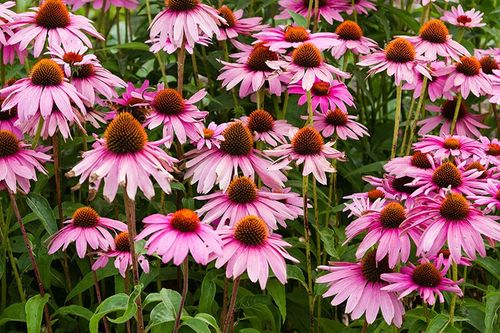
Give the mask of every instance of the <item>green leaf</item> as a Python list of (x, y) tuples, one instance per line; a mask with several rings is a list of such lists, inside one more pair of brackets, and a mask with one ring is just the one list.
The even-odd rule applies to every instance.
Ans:
[(245, 328), (238, 331), (241, 333), (261, 333), (261, 332), (253, 328)]
[(500, 266), (496, 260), (490, 257), (485, 257), (483, 258), (477, 258), (476, 262), (490, 273), (498, 280), (500, 281)]
[(292, 265), (287, 265), (287, 275), (288, 279), (296, 280), (299, 281), (307, 290), (307, 284), (305, 283), (305, 279), (304, 275), (302, 271), (299, 267)]
[(448, 323), (449, 319), (447, 315), (439, 314), (431, 320), (425, 332), (426, 333), (439, 333), (443, 331)]
[(60, 315), (73, 315), (84, 318), (88, 321), (89, 321), (93, 314), (93, 312), (86, 308), (81, 306), (75, 305), (70, 305), (59, 308), (56, 312), (55, 315), (59, 314)]
[(131, 50), (135, 50), (149, 52), (149, 47), (147, 44), (140, 42), (128, 42), (130, 43), (125, 43), (117, 45), (114, 45), (109, 47), (96, 50), (97, 51), (104, 51), (118, 49)]
[(148, 330), (154, 327), (165, 323), (171, 321), (175, 320), (176, 314), (179, 308), (181, 299), (181, 295), (173, 290), (166, 289), (162, 289), (160, 293), (156, 293), (153, 297), (146, 297), (145, 304), (147, 304), (158, 301), (162, 302), (155, 306), (151, 312), (150, 316), (150, 320), (148, 326)]
[(131, 319), (136, 313), (137, 311), (137, 306), (136, 301), (138, 297), (140, 297), (141, 292), (143, 288), (143, 287), (142, 283), (138, 285), (134, 286), (134, 289), (130, 295), (127, 304), (125, 312), (119, 317), (115, 319), (109, 319), (109, 321), (113, 323), (118, 324), (124, 323)]
[(203, 321), (216, 330), (216, 332), (220, 332), (219, 325), (218, 327), (217, 321), (214, 317), (206, 313), (199, 313), (195, 315), (195, 318)]
[(284, 323), (286, 318), (286, 296), (285, 289), (284, 285), (283, 285), (276, 280), (270, 280), (266, 288), (269, 294), (278, 307), (279, 310), (282, 318), (282, 323)]
[(121, 293), (112, 296), (106, 299), (97, 307), (95, 312), (90, 319), (89, 324), (89, 331), (92, 333), (98, 333), (99, 327), (99, 321), (105, 316), (109, 313), (120, 311), (124, 311), (126, 310), (129, 298), (129, 295)]
[[(94, 286), (93, 272), (88, 272), (81, 280), (66, 297), (66, 302), (72, 299), (72, 298)], [(116, 269), (113, 265), (109, 265), (101, 269), (100, 269), (95, 272), (97, 277), (97, 281), (98, 281), (107, 277), (115, 275), (118, 273)]]
[(206, 322), (200, 319), (191, 317), (189, 317), (184, 320), (183, 319), (182, 325), (185, 325), (191, 328), (197, 333), (211, 333), (211, 332)]
[(43, 310), (45, 305), (48, 301), (50, 297), (50, 294), (46, 294), (42, 297), (41, 295), (36, 295), (32, 297), (26, 302), (25, 307), (27, 330), (28, 333), (39, 333), (41, 329), (41, 326), (43, 314)]
[(338, 253), (335, 248), (335, 231), (331, 228), (326, 227), (328, 228), (321, 228), (319, 231), (321, 240), (324, 245), (325, 251), (332, 257), (336, 259), (340, 259)]
[(307, 21), (305, 17), (297, 13), (290, 10), (288, 10), (288, 12), (292, 17), (294, 22), (298, 25), (304, 27), (306, 27), (307, 23)]
[(202, 282), (200, 294), (200, 298), (198, 312), (211, 313), (212, 305), (214, 301), (216, 292), (215, 276), (218, 274), (217, 270), (210, 270), (205, 276)]
[(25, 322), (26, 320), (26, 316), (24, 308), (25, 308), (25, 304), (23, 303), (16, 303), (11, 305), (4, 309), (4, 310), (0, 315), (0, 326), (4, 325), (5, 323), (13, 321), (18, 322)]
[(496, 324), (497, 318), (497, 312), (500, 306), (500, 291), (496, 291), (492, 286), (488, 286), (488, 291), (485, 297), (486, 301), (485, 310), (485, 333), (493, 333), (495, 328), (497, 328)]
[(40, 220), (44, 226), (46, 231), (51, 235), (55, 233), (58, 229), (56, 219), (52, 210), (46, 198), (36, 193), (31, 193), (26, 199), (27, 203), (30, 208), (36, 215)]

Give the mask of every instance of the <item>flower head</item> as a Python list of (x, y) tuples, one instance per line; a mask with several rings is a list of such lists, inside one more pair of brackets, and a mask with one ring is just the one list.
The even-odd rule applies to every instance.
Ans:
[(220, 35), (218, 36), (218, 40), (236, 39), (239, 35), (249, 35), (253, 32), (260, 31), (268, 26), (266, 25), (261, 25), (262, 18), (258, 17), (243, 18), (243, 10), (241, 9), (235, 11), (231, 10), (228, 6), (224, 5), (218, 9), (219, 16), (226, 20), (220, 25)]
[(206, 146), (209, 150), (213, 146), (219, 148), (221, 143), (224, 139), (223, 133), (228, 124), (225, 123), (218, 125), (213, 122), (211, 122), (208, 126), (203, 129), (203, 133), (196, 139), (192, 141), (196, 146), (199, 151)]
[(162, 257), (163, 264), (171, 261), (178, 266), (187, 258), (189, 253), (198, 264), (206, 265), (209, 261), (210, 254), (221, 255), (221, 240), (210, 225), (205, 223), (201, 222), (197, 214), (189, 209), (181, 209), (173, 213), (167, 215), (155, 214), (151, 215), (143, 219), (143, 222), (146, 226), (142, 232), (137, 236), (137, 240), (143, 239), (149, 237), (145, 246), (149, 255), (155, 253)]
[[(108, 251), (99, 253), (99, 257), (92, 266), (92, 270), (96, 271), (96, 270), (100, 268), (104, 268), (107, 264), (110, 258), (114, 258), (114, 265), (119, 271), (122, 277), (126, 278), (126, 272), (129, 267), (132, 267), (132, 259), (131, 246), (128, 232), (121, 232), (115, 237), (114, 242), (114, 247)], [(145, 273), (149, 273), (149, 263), (147, 259), (142, 255), (138, 255), (137, 260), (142, 269)]]
[(370, 75), (382, 72), (387, 70), (387, 74), (391, 76), (395, 76), (396, 85), (400, 85), (404, 81), (405, 81), (411, 84), (416, 80), (418, 73), (431, 79), (430, 73), (424, 64), (425, 59), (417, 55), (414, 47), (407, 39), (400, 37), (389, 42), (384, 51), (377, 51), (372, 54), (366, 56), (362, 56), (358, 65), (371, 67), (368, 72)]
[(450, 253), (450, 258), (457, 264), (463, 256), (462, 249), (469, 259), (476, 260), (476, 252), (484, 257), (486, 253), (482, 235), (500, 241), (500, 225), (490, 217), (486, 215), (479, 209), (475, 207), (461, 194), (456, 192), (451, 191), (448, 193), (442, 193), (437, 196), (420, 198), (419, 204), (409, 211), (408, 218), (405, 222), (407, 229), (420, 228), (424, 229), (417, 248), (417, 254), (437, 255), (446, 243)]
[(52, 254), (61, 249), (65, 251), (69, 244), (75, 242), (77, 253), (80, 259), (85, 257), (88, 247), (94, 250), (99, 249), (106, 252), (109, 248), (115, 251), (115, 244), (112, 233), (119, 231), (123, 231), (127, 230), (127, 225), (122, 222), (100, 216), (92, 207), (81, 207), (74, 212), (72, 218), (64, 222), (66, 225), (56, 233), (50, 237), (48, 248), (48, 254)]
[(327, 49), (336, 45), (340, 44), (333, 39), (334, 35), (328, 32), (322, 33), (313, 33), (301, 26), (295, 25), (291, 25), (285, 26), (281, 25), (275, 28), (268, 28), (252, 36), (256, 38), (265, 45), (269, 47), (271, 51), (283, 53), (291, 48), (295, 49), (306, 42), (310, 42), (321, 50)]
[(456, 157), (462, 160), (466, 159), (472, 156), (483, 156), (484, 154), (478, 142), (465, 136), (455, 135), (456, 136), (448, 135), (440, 136), (426, 135), (413, 145), (414, 150), (424, 153), (432, 153), (434, 158), (443, 160), (447, 158)]
[[(355, 107), (353, 97), (344, 83), (338, 80), (334, 80), (330, 82), (317, 80), (310, 89), (312, 106), (313, 110), (315, 110), (319, 107), (322, 112), (326, 113), (331, 109), (333, 110), (337, 108), (341, 109), (343, 112), (347, 113), (347, 109), (346, 105), (351, 107)], [(300, 83), (290, 85), (287, 91), (291, 94), (297, 94), (301, 95), (298, 102), (300, 106), (307, 103), (307, 91), (302, 88), (302, 84)]]
[(20, 50), (25, 50), (31, 41), (35, 41), (34, 46), (34, 56), (38, 57), (41, 53), (47, 40), (49, 46), (67, 45), (73, 43), (84, 44), (91, 49), (92, 44), (86, 34), (97, 38), (103, 40), (103, 38), (96, 30), (89, 19), (83, 16), (73, 14), (69, 12), (63, 0), (44, 0), (39, 7), (32, 8), (33, 11), (18, 14), (14, 22), (10, 26), (15, 32), (12, 36), (9, 42), (13, 44), (19, 43)]
[(390, 292), (399, 292), (399, 298), (409, 295), (412, 291), (417, 291), (424, 302), (432, 306), (435, 305), (436, 295), (438, 295), (440, 302), (444, 303), (444, 297), (441, 291), (447, 291), (452, 292), (460, 296), (463, 296), (461, 289), (456, 282), (446, 277), (447, 268), (438, 266), (430, 262), (424, 261), (416, 266), (412, 264), (401, 269), (400, 273), (386, 273), (381, 275), (382, 279), (390, 283), (389, 285), (382, 288), (382, 290)]
[(165, 0), (166, 8), (156, 15), (150, 26), (150, 39), (158, 43), (162, 47), (168, 43), (171, 43), (175, 49), (187, 46), (191, 48), (202, 39), (204, 35), (209, 38), (213, 36), (220, 37), (219, 27), (227, 21), (220, 16), (217, 10), (197, 0)]
[[(340, 11), (348, 7), (347, 1), (329, 0), (318, 0), (318, 21), (320, 17), (330, 24), (333, 24), (333, 21), (343, 21)], [(306, 17), (308, 13), (309, 5), (310, 1), (315, 1), (313, 0), (280, 0), (279, 4), (281, 8), (281, 13), (273, 18), (278, 19), (286, 19), (291, 18), (289, 11), (293, 12)]]
[[(429, 64), (428, 68), (431, 78), (427, 82), (427, 92), (429, 99), (433, 102), (440, 98), (444, 97), (449, 100), (454, 98), (450, 91), (444, 90), (444, 86), (446, 82), (447, 78), (447, 68), (446, 64), (442, 61), (434, 61)], [(422, 90), (424, 75), (418, 74), (416, 79), (414, 83), (406, 83), (402, 86), (404, 90), (413, 90), (413, 99), (419, 98)]]
[(220, 268), (226, 264), (226, 277), (236, 279), (246, 271), (249, 277), (252, 282), (259, 282), (261, 288), (265, 289), (269, 275), (269, 267), (280, 282), (285, 285), (287, 278), (285, 258), (296, 263), (299, 261), (287, 253), (285, 247), (292, 246), (281, 239), (280, 235), (269, 232), (267, 224), (259, 217), (250, 215), (243, 218), (232, 227), (224, 227), (218, 231), (222, 239), (222, 254), (216, 260), (215, 267)]
[(44, 149), (33, 150), (29, 149), (29, 145), (21, 141), (14, 133), (9, 130), (0, 130), (0, 187), (6, 186), (9, 191), (16, 193), (18, 185), (24, 193), (30, 192), (30, 180), (37, 180), (36, 171), (46, 174), (46, 170), (41, 165), (50, 160), (50, 156), (43, 152)]
[(87, 178), (97, 189), (103, 179), (105, 183), (103, 193), (106, 200), (113, 201), (120, 185), (125, 187), (129, 197), (134, 200), (138, 187), (149, 200), (154, 196), (154, 187), (150, 179), (151, 175), (158, 183), (163, 191), (170, 193), (170, 182), (173, 178), (171, 173), (177, 160), (166, 154), (160, 147), (169, 137), (153, 142), (148, 141), (148, 137), (143, 127), (130, 113), (120, 113), (107, 127), (103, 138), (96, 138), (93, 149), (83, 153), (82, 160), (66, 175), (71, 177), (80, 176), (79, 184), (82, 184)]
[(253, 148), (253, 136), (250, 130), (240, 121), (229, 124), (223, 132), (224, 139), (220, 144), (220, 148), (213, 146), (209, 148), (196, 149), (186, 153), (187, 157), (185, 179), (191, 178), (191, 184), (198, 183), (197, 189), (198, 193), (207, 193), (217, 183), (222, 190), (227, 189), (232, 179), (241, 172), (244, 176), (254, 178), (256, 173), (261, 178), (264, 184), (272, 188), (283, 188), (286, 178), (280, 171), (276, 170), (271, 171), (267, 169), (271, 165), (271, 161), (258, 150)]
[(254, 135), (254, 141), (263, 141), (272, 146), (286, 143), (286, 136), (292, 127), (286, 120), (275, 120), (273, 116), (267, 111), (260, 109), (252, 111), (249, 116), (245, 116), (241, 118), (242, 122), (246, 124), (249, 129)]
[(443, 90), (452, 90), (458, 92), (460, 92), (465, 99), (468, 97), (470, 92), (477, 97), (484, 95), (490, 94), (492, 90), (491, 82), (488, 76), (482, 71), (481, 64), (477, 58), (464, 56), (453, 66), (449, 66), (446, 72), (449, 74), (444, 86)]
[(280, 157), (269, 170), (277, 170), (285, 167), (293, 161), (298, 165), (303, 164), (302, 175), (306, 176), (312, 173), (317, 180), (322, 184), (327, 184), (326, 172), (336, 172), (327, 158), (335, 159), (343, 161), (345, 158), (345, 154), (333, 148), (333, 142), (325, 143), (319, 132), (314, 127), (305, 127), (298, 130), (293, 128), (288, 135), (292, 138), (290, 144), (286, 144), (279, 146), (272, 150), (265, 151), (267, 155)]
[(364, 313), (368, 324), (373, 323), (380, 311), (387, 324), (393, 324), (399, 327), (402, 325), (403, 317), (405, 311), (402, 303), (393, 292), (388, 292), (381, 289), (388, 284), (381, 279), (381, 275), (392, 271), (389, 267), (387, 257), (377, 263), (375, 256), (375, 251), (371, 251), (359, 262), (355, 263), (345, 262), (334, 262), (327, 266), (319, 266), (318, 269), (328, 271), (326, 275), (321, 276), (315, 281), (318, 283), (324, 283), (328, 285), (328, 289), (323, 295), (323, 297), (335, 296), (330, 303), (334, 306), (339, 305), (347, 300), (345, 312), (351, 314), (352, 319), (359, 319)]
[(334, 45), (331, 49), (332, 56), (339, 60), (348, 50), (356, 54), (367, 54), (379, 47), (376, 42), (370, 38), (364, 37), (362, 28), (354, 21), (347, 20), (338, 25), (335, 31), (334, 40), (339, 41), (338, 45)]
[(279, 191), (270, 191), (265, 188), (259, 189), (251, 178), (243, 177), (234, 178), (229, 185), (226, 191), (220, 191), (207, 195), (195, 197), (196, 200), (205, 200), (209, 201), (196, 211), (203, 219), (203, 223), (218, 223), (218, 229), (226, 225), (232, 226), (244, 217), (248, 215), (254, 215), (263, 218), (270, 229), (274, 230), (278, 228), (278, 224), (286, 228), (286, 220), (293, 220), (302, 215), (303, 210), (302, 207), (303, 203), (299, 195), (293, 192)]
[(336, 109), (330, 110), (326, 113), (315, 111), (313, 118), (313, 125), (317, 130), (321, 132), (324, 137), (329, 137), (333, 135), (337, 135), (339, 139), (344, 140), (350, 139), (357, 140), (364, 136), (370, 136), (365, 126), (355, 121), (357, 117), (343, 112), (343, 111), (337, 108)]
[(446, 11), (440, 19), (451, 24), (458, 27), (465, 28), (472, 28), (485, 26), (487, 24), (482, 22), (483, 13), (474, 9), (469, 10), (465, 12), (460, 4), (456, 7), (452, 7), (450, 11)]

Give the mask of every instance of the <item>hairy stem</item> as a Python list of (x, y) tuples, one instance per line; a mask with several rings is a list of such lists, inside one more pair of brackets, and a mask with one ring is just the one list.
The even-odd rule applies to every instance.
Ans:
[(182, 265), (183, 271), (183, 284), (182, 295), (180, 304), (179, 309), (176, 315), (175, 324), (173, 329), (173, 333), (177, 333), (179, 330), (182, 314), (187, 294), (188, 288), (188, 271), (189, 269), (188, 258), (187, 256)]
[(230, 327), (231, 327), (231, 329), (234, 324), (234, 317), (235, 305), (237, 297), (238, 289), (240, 281), (240, 277), (238, 277), (234, 279), (231, 297), (229, 307), (227, 313), (225, 322), (223, 328), (222, 333), (227, 333)]
[(397, 147), (398, 135), (400, 119), (401, 112), (402, 92), (402, 86), (403, 85), (399, 84), (396, 89), (396, 106), (394, 124), (393, 136), (391, 148), (391, 159), (393, 159), (396, 155)]

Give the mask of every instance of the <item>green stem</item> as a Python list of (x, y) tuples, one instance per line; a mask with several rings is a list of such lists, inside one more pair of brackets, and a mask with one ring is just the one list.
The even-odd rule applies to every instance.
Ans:
[(307, 124), (313, 125), (313, 114), (312, 99), (311, 92), (309, 89), (307, 92), (307, 105), (308, 115)]
[(234, 318), (235, 307), (240, 280), (240, 276), (234, 279), (232, 291), (231, 298), (229, 306), (227, 313), (225, 323), (224, 321), (222, 332), (224, 333), (228, 333), (228, 329), (231, 333), (234, 330), (232, 330), (234, 322), (233, 318)]
[(406, 142), (411, 121), (413, 114), (415, 103), (415, 98), (412, 98), (411, 100), (410, 109), (407, 115), (404, 133), (400, 149), (399, 154), (400, 155), (402, 155), (404, 151), (405, 145), (406, 147)]
[(175, 324), (173, 329), (173, 333), (177, 333), (179, 331), (182, 313), (184, 306), (187, 294), (188, 288), (188, 271), (189, 269), (188, 258), (187, 255), (182, 265), (183, 273), (183, 287), (180, 305), (179, 304), (179, 309), (176, 315)]
[(353, 9), (354, 20), (357, 24), (358, 23), (357, 12), (354, 7), (356, 3), (356, 1), (355, 0), (351, 0), (352, 9)]
[(41, 132), (43, 128), (44, 121), (43, 117), (40, 117), (37, 127), (36, 131), (35, 136), (32, 143), (32, 149), (34, 150), (37, 146), (39, 142), (41, 134)]
[[(415, 115), (413, 120), (411, 126), (409, 134), (408, 145), (406, 151), (406, 156), (410, 153), (413, 141), (413, 139), (415, 131), (420, 114), (425, 107), (424, 102), (426, 98), (427, 94), (427, 88), (428, 78), (424, 76), (422, 84), (422, 86), (419, 99), (417, 106)], [(409, 120), (411, 118), (408, 118), (408, 122)]]
[(199, 75), (197, 63), (195, 52), (195, 48), (193, 48), (193, 52), (191, 55), (192, 64), (193, 68), (193, 72), (195, 84), (198, 89), (201, 89), (199, 77)]
[[(449, 321), (452, 326), (454, 326), (454, 316), (457, 298), (457, 294), (453, 292), (450, 305), (449, 316)], [(452, 261), (452, 280), (456, 282), (457, 280), (458, 282), (458, 267), (456, 263)]]
[(22, 303), (26, 302), (25, 293), (24, 295), (23, 286), (20, 277), (18, 269), (17, 270), (16, 260), (13, 254), (11, 245), (10, 241), (8, 237), (8, 233), (9, 227), (4, 217), (2, 204), (0, 199), (0, 224), (1, 222), (0, 234), (1, 238), (6, 250), (12, 270), (20, 298)]
[(321, 246), (320, 231), (319, 233), (320, 228), (319, 221), (319, 211), (317, 193), (317, 184), (315, 179), (313, 177), (312, 187), (313, 193), (314, 215), (314, 223), (316, 230), (316, 260), (319, 261), (321, 257)]
[(459, 112), (462, 101), (462, 95), (459, 93), (456, 100), (456, 105), (455, 107), (453, 119), (450, 128), (450, 135), (453, 135), (455, 130), (456, 124), (458, 117)]
[(289, 94), (287, 90), (285, 93), (284, 100), (283, 104), (282, 113), (281, 119), (286, 119), (286, 115), (288, 106), (289, 98)]
[(393, 159), (396, 155), (397, 145), (399, 126), (401, 111), (402, 86), (403, 85), (399, 84), (396, 89), (396, 108), (395, 113), (394, 126), (391, 153), (391, 159)]
[(314, 19), (313, 32), (315, 32), (318, 30), (319, 16), (319, 0), (314, 0)]
[[(227, 63), (229, 60), (229, 51), (226, 39), (221, 42), (222, 45), (224, 57), (224, 59)], [(236, 89), (234, 88), (232, 89), (231, 90), (233, 99), (233, 103), (235, 108), (239, 106), (238, 98)]]
[(178, 68), (177, 75), (177, 92), (182, 96), (184, 77), (184, 69), (186, 54), (185, 44), (185, 40), (184, 39), (181, 46), (178, 50), (177, 64)]
[(308, 9), (306, 19), (306, 28), (307, 30), (310, 26), (313, 8), (313, 2), (315, 0), (308, 0)]
[(309, 307), (310, 325), (310, 330), (312, 330), (314, 326), (314, 299), (313, 295), (312, 274), (312, 265), (310, 243), (310, 230), (308, 218), (307, 198), (308, 190), (308, 176), (303, 176), (303, 182), (302, 186), (303, 196), (303, 204), (304, 236), (306, 252), (307, 285), (307, 289)]

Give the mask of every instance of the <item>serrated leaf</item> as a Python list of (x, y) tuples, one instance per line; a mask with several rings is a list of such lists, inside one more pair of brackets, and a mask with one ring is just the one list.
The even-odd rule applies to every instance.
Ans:
[(39, 333), (41, 329), (41, 326), (44, 308), (50, 297), (50, 294), (46, 294), (42, 297), (41, 295), (36, 295), (32, 297), (26, 302), (25, 307), (27, 330), (28, 333)]
[(26, 199), (26, 201), (31, 210), (33, 211), (44, 226), (45, 230), (51, 235), (58, 231), (57, 222), (51, 207), (46, 198), (36, 193), (31, 193)]

